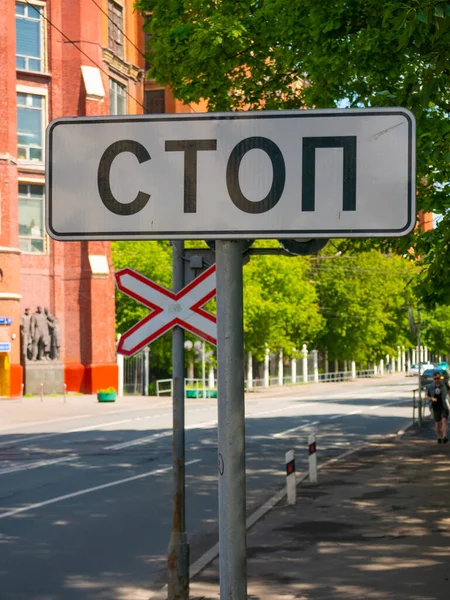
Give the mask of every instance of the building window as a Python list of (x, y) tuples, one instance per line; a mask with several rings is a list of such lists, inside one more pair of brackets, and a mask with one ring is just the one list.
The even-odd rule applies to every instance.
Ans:
[(16, 24), (16, 69), (38, 72), (44, 71), (43, 50), (44, 46), (43, 39), (43, 20), (42, 15), (43, 7), (21, 2), (16, 2), (15, 6)]
[(123, 11), (122, 7), (112, 0), (108, 0), (108, 14), (109, 18), (108, 23), (108, 46), (118, 57), (123, 58), (124, 56), (123, 33)]
[(39, 162), (43, 161), (44, 112), (44, 96), (19, 92), (17, 95), (18, 137), (18, 158), (22, 160)]
[(109, 88), (110, 104), (110, 114), (115, 115), (122, 115), (127, 113), (126, 106), (126, 87), (118, 82), (110, 78)]
[(32, 253), (44, 253), (46, 250), (46, 239), (44, 229), (44, 186), (36, 184), (25, 184), (19, 183), (19, 247), (23, 252)]
[(145, 91), (144, 96), (145, 112), (148, 114), (158, 114), (165, 113), (165, 92), (162, 88), (162, 90), (157, 90)]

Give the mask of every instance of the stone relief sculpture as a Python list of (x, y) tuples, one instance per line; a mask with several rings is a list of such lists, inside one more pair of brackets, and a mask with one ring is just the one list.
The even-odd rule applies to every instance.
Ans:
[(24, 314), (21, 315), (20, 322), (20, 340), (21, 356), (22, 362), (31, 359), (31, 348), (32, 344), (31, 325), (31, 319), (30, 308), (25, 308)]
[(20, 322), (21, 350), (21, 354), (24, 361), (29, 360), (33, 361), (52, 360), (59, 360), (60, 356), (61, 335), (59, 319), (50, 313), (49, 309), (38, 306), (36, 312), (30, 315), (30, 309), (26, 308)]
[(48, 311), (48, 309), (44, 309), (47, 315), (50, 339), (50, 351), (49, 358), (52, 360), (59, 360), (60, 356), (61, 334), (59, 320), (55, 315), (51, 315)]

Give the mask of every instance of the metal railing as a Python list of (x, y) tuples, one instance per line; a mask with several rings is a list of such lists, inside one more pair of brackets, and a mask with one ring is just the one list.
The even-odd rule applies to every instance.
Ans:
[(156, 394), (158, 397), (164, 395), (168, 394), (166, 395), (172, 396), (172, 379), (165, 379), (161, 380), (157, 380), (156, 383)]
[[(196, 392), (197, 397), (202, 397), (203, 391), (203, 380), (196, 378), (193, 379), (189, 378), (185, 378), (184, 381), (185, 396), (187, 397), (190, 390)], [(173, 383), (171, 379), (156, 380), (156, 393), (157, 397), (167, 395), (172, 396)], [(210, 381), (207, 377), (205, 381), (205, 397), (208, 397), (208, 392), (217, 389), (217, 380), (214, 378), (214, 386), (210, 388), (209, 385)]]
[[(308, 373), (308, 383), (319, 383), (348, 381), (353, 379), (353, 375), (352, 371), (343, 371), (341, 372), (318, 373), (316, 377), (314, 373)], [(266, 389), (274, 387), (280, 387), (278, 376), (270, 376), (268, 382), (268, 386), (265, 386), (264, 378), (257, 378), (252, 380), (251, 389)], [(157, 396), (168, 395), (172, 395), (172, 379), (156, 380), (156, 390)], [(191, 389), (202, 391), (202, 379), (193, 379), (185, 378), (184, 382), (186, 391)], [(305, 383), (303, 379), (303, 375), (297, 375), (295, 383), (290, 376), (283, 376), (283, 386), (301, 385)], [(373, 369), (356, 371), (356, 378), (370, 378), (377, 377), (377, 372)], [(210, 389), (208, 384), (210, 379), (206, 378), (206, 390)], [(245, 381), (245, 390), (249, 391), (248, 381)], [(217, 389), (217, 381), (215, 378), (213, 390)]]

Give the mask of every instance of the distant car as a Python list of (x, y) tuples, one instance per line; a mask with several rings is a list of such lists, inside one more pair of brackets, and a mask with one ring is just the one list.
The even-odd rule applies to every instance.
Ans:
[(421, 376), (421, 386), (425, 386), (433, 383), (433, 376), (435, 372), (439, 372), (441, 376), (441, 379), (443, 379), (448, 387), (449, 385), (449, 373), (447, 370), (440, 368), (433, 368), (431, 369), (426, 369)]
[(444, 361), (442, 361), (437, 364), (437, 368), (441, 368), (445, 370), (450, 371), (450, 368), (448, 363)]
[(426, 369), (431, 369), (436, 368), (436, 364), (434, 364), (430, 362), (421, 362), (421, 370), (422, 374)]
[(408, 369), (408, 373), (407, 371), (408, 376), (418, 376), (419, 372), (419, 368), (418, 364), (411, 364)]
[[(419, 374), (419, 365), (415, 363), (414, 363), (409, 366), (408, 371), (408, 376), (418, 376)], [(426, 369), (434, 369), (435, 367), (432, 363), (426, 362), (421, 362), (420, 365), (420, 371), (422, 375)]]

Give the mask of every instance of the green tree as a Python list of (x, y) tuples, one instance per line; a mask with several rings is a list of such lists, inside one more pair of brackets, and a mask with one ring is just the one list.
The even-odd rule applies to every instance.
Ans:
[(410, 283), (414, 275), (415, 267), (409, 262), (397, 256), (388, 257), (376, 251), (370, 251), (351, 256), (325, 257), (315, 261), (312, 271), (314, 278), (317, 283), (322, 311), (326, 321), (326, 325), (319, 339), (318, 347), (322, 350), (327, 350), (329, 359), (352, 360), (364, 362), (382, 358), (387, 354), (397, 355), (397, 346), (409, 347), (407, 308), (411, 301)]
[(421, 311), (423, 344), (431, 349), (437, 354), (450, 355), (450, 308), (447, 306), (441, 306), (431, 311)]
[[(309, 259), (304, 257), (262, 256), (253, 256), (244, 269), (244, 333), (246, 349), (252, 352), (257, 360), (262, 360), (266, 345), (273, 351), (283, 350), (285, 356), (294, 356), (294, 348), (299, 349), (303, 343), (313, 343), (324, 325), (324, 321), (320, 313), (317, 295), (314, 284), (309, 279)], [(268, 242), (262, 244), (267, 247)]]
[(417, 231), (405, 238), (376, 244), (384, 249), (392, 248), (401, 253), (408, 251), (411, 258), (421, 258), (422, 271), (416, 285), (425, 303), (447, 302), (450, 290), (450, 279), (441, 280), (439, 274), (450, 269), (450, 184), (450, 119), (450, 70), (448, 64), (450, 29), (450, 3), (442, 0), (300, 0), (239, 0), (138, 0), (137, 7), (151, 16), (146, 27), (152, 35), (150, 42), (151, 62), (150, 76), (162, 83), (171, 85), (176, 97), (188, 102), (208, 99), (210, 110), (267, 109), (349, 106), (403, 106), (412, 110), (417, 120), (417, 174), (419, 207), (424, 211), (444, 215), (435, 230), (424, 235)]

